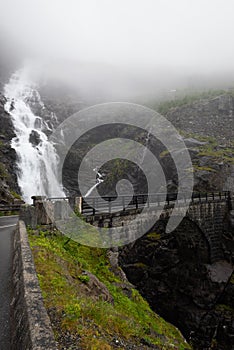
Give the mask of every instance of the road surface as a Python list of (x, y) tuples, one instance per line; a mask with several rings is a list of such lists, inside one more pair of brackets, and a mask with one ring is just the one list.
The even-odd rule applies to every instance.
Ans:
[(0, 217), (0, 350), (11, 350), (11, 336), (10, 305), (12, 298), (12, 268), (13, 246), (13, 235), (16, 225), (18, 221), (18, 216), (10, 216), (6, 217)]

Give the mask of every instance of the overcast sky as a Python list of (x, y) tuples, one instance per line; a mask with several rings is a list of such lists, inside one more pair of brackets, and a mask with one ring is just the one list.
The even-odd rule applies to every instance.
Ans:
[(234, 67), (234, 0), (228, 0), (75, 0), (1, 0), (0, 25), (6, 39), (9, 34), (24, 46), (49, 56), (77, 59), (84, 61), (93, 61), (122, 64), (147, 65), (155, 66), (160, 65), (182, 66), (208, 68)]
[(180, 72), (207, 74), (220, 73), (234, 70), (234, 0), (6, 0), (0, 0), (1, 4), (0, 19), (0, 35), (7, 41), (16, 42), (25, 56), (36, 55), (59, 62), (63, 60), (75, 62), (102, 63), (118, 67), (140, 68), (149, 74), (150, 69), (159, 68)]

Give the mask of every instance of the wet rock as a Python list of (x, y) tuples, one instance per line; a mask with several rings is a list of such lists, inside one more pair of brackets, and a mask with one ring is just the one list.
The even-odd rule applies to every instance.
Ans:
[(32, 131), (29, 137), (29, 142), (32, 143), (33, 146), (35, 147), (41, 142), (40, 135), (36, 130), (32, 130)]
[(5, 112), (4, 107), (6, 100), (0, 92), (0, 119), (1, 129), (0, 152), (0, 202), (5, 203), (14, 202), (14, 196), (12, 192), (20, 193), (17, 182), (17, 178), (16, 174), (18, 170), (16, 166), (16, 155), (15, 151), (11, 147), (11, 141), (15, 136), (11, 119), (9, 115)]
[(95, 299), (96, 300), (101, 300), (113, 303), (114, 300), (104, 283), (101, 282), (96, 276), (91, 273), (87, 271), (86, 270), (83, 274), (83, 275), (88, 277), (86, 282), (84, 283), (80, 286), (80, 290), (84, 292), (86, 296), (90, 296), (90, 297)]
[(177, 326), (192, 345), (194, 349), (200, 350), (209, 349), (224, 350), (232, 349), (234, 342), (234, 312), (233, 308), (234, 302), (233, 296), (234, 288), (233, 265), (231, 256), (234, 251), (234, 241), (233, 230), (227, 229), (221, 238), (225, 258), (214, 263), (210, 264), (210, 250), (208, 242), (199, 228), (194, 224), (184, 219), (177, 229), (169, 235), (165, 235), (165, 223), (160, 219), (154, 228), (155, 231), (147, 234), (132, 244), (121, 249), (119, 258), (119, 262), (129, 281), (134, 284), (155, 311), (168, 321)]

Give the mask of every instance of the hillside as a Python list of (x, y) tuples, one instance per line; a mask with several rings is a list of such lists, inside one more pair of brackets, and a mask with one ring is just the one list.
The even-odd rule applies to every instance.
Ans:
[(117, 264), (117, 252), (83, 246), (63, 236), (55, 230), (51, 231), (45, 227), (37, 230), (29, 230), (29, 236), (44, 301), (50, 317), (59, 349), (90, 349), (94, 350), (129, 349), (143, 350), (152, 349), (190, 349), (178, 330), (173, 326), (166, 322), (151, 310), (147, 302), (142, 298), (137, 290), (127, 280), (123, 272)]

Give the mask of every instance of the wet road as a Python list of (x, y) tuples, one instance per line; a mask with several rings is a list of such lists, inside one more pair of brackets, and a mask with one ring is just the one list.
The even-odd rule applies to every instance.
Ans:
[(10, 346), (11, 338), (11, 333), (10, 310), (10, 305), (12, 298), (12, 266), (13, 244), (13, 235), (17, 221), (18, 221), (18, 216), (10, 216), (8, 217), (0, 217), (0, 350), (8, 350), (12, 347)]

